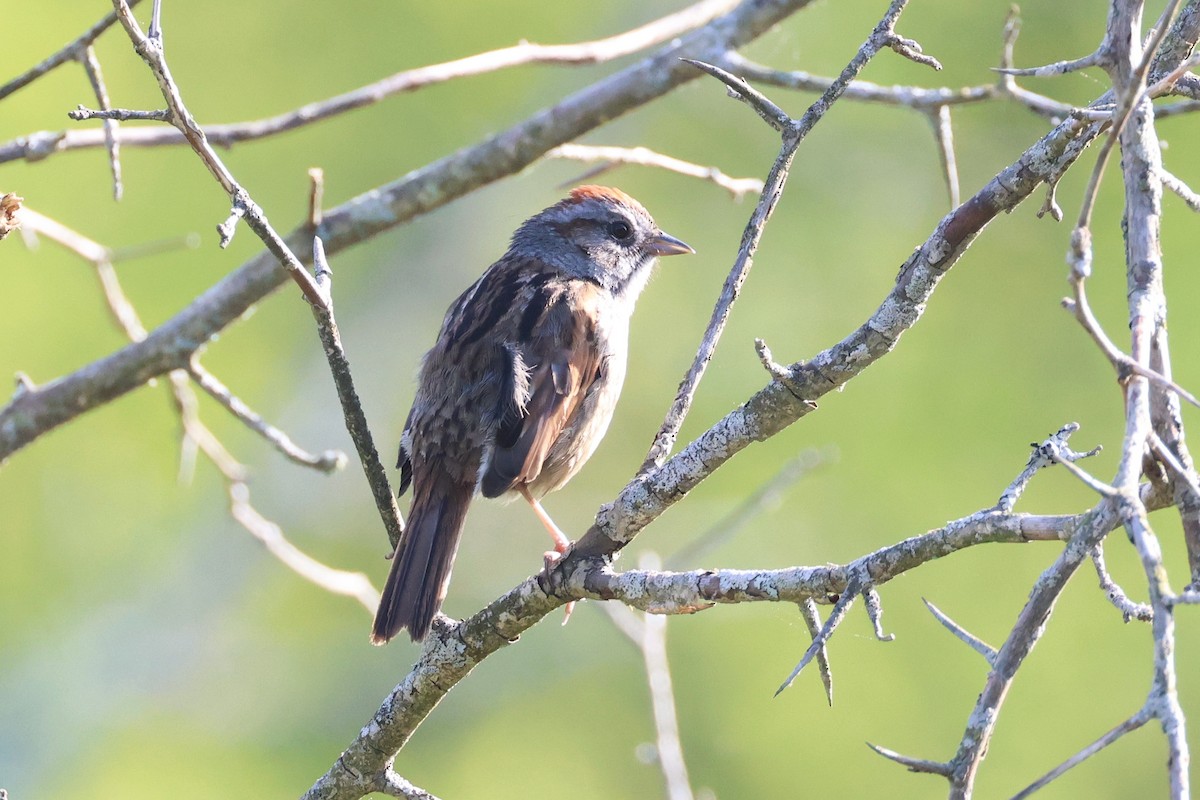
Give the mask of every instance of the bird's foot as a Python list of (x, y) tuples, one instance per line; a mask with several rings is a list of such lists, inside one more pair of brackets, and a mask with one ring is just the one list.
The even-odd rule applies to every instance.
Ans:
[[(567, 549), (565, 545), (561, 551), (557, 550), (546, 551), (543, 555), (544, 563), (544, 569), (547, 575), (561, 562)], [(575, 600), (565, 604), (562, 625), (566, 625), (570, 618), (576, 605)]]

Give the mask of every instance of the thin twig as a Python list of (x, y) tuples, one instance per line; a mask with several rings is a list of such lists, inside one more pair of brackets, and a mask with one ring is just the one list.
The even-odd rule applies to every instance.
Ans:
[(741, 200), (746, 194), (761, 192), (763, 185), (761, 180), (753, 178), (731, 178), (715, 167), (707, 167), (677, 159), (651, 150), (645, 147), (610, 147), (575, 144), (563, 144), (547, 152), (544, 157), (548, 159), (560, 159), (587, 162), (603, 162), (600, 166), (570, 182), (575, 183), (591, 179), (617, 165), (636, 165), (662, 169), (709, 181), (730, 193), (735, 200)]
[(895, 634), (885, 633), (882, 624), (883, 611), (881, 598), (878, 592), (874, 587), (869, 586), (863, 591), (864, 606), (871, 622), (876, 640), (884, 642), (890, 642), (895, 640)]
[(323, 304), (312, 308), (318, 332), (321, 339), (341, 406), (347, 430), (355, 444), (358, 455), (390, 543), (393, 549), (397, 547), (404, 530), (404, 525), (395, 494), (391, 488), (368, 425), (365, 414), (355, 388), (349, 361), (341, 342), (340, 333), (334, 317), (332, 293), (332, 271), (328, 263), (320, 237), (314, 237), (314, 257), (315, 285)]
[(1192, 211), (1200, 212), (1200, 195), (1195, 192), (1183, 181), (1171, 173), (1165, 170), (1161, 170), (1159, 174), (1164, 186), (1181, 198)]
[(867, 742), (867, 746), (879, 755), (902, 765), (912, 772), (948, 776), (952, 773), (953, 765), (948, 763), (924, 759), (918, 759), (903, 755), (895, 751)]
[(1012, 511), (1017, 501), (1036, 473), (1041, 469), (1057, 463), (1053, 454), (1058, 453), (1063, 460), (1072, 461), (1093, 456), (1101, 452), (1103, 446), (1098, 446), (1089, 451), (1081, 452), (1074, 451), (1066, 444), (1071, 435), (1079, 429), (1079, 423), (1071, 422), (1066, 424), (1040, 444), (1030, 443), (1033, 450), (1025, 467), (1001, 495), (996, 506), (1000, 510), (1008, 512)]
[(674, 399), (639, 471), (639, 476), (663, 465), (671, 451), (738, 296), (753, 264), (753, 258), (766, 226), (786, 185), (792, 161), (801, 142), (881, 47), (887, 46), (895, 24), (908, 0), (893, 0), (883, 18), (838, 77), (798, 120), (793, 120), (781, 109), (741, 79), (718, 67), (692, 59), (685, 60), (721, 81), (734, 92), (735, 97), (749, 104), (770, 125), (783, 134), (781, 148), (770, 170), (759, 200), (746, 225), (738, 254), (723, 287), (692, 364), (681, 382)]
[(1135, 714), (1114, 728), (1024, 789), (1013, 796), (1012, 800), (1023, 800), (1044, 788), (1054, 780), (1127, 734), (1141, 727), (1153, 718), (1148, 706), (1145, 706)]
[(214, 375), (195, 359), (187, 367), (188, 374), (207, 394), (219, 403), (236, 418), (265, 439), (279, 452), (295, 463), (329, 473), (342, 469), (346, 462), (346, 454), (336, 450), (327, 450), (317, 456), (302, 449), (283, 431), (270, 424), (233, 393)]
[[(545, 45), (528, 42), (451, 61), (403, 71), (362, 87), (265, 119), (233, 124), (207, 126), (206, 132), (209, 142), (222, 146), (273, 136), (379, 102), (390, 97), (448, 81), (529, 64), (585, 65), (607, 62), (661, 44), (707, 24), (736, 5), (736, 0), (705, 0), (636, 28), (604, 39), (571, 44)], [(0, 147), (0, 163), (11, 158), (42, 157), (50, 153), (98, 145), (87, 132), (54, 133), (42, 132)], [(120, 142), (127, 146), (156, 146), (185, 144), (186, 136), (180, 131), (124, 130)], [(88, 38), (89, 33), (65, 49), (66, 55), (58, 61), (71, 59), (80, 42), (87, 43), (116, 20), (116, 14), (109, 14)], [(0, 98), (29, 81), (16, 85), (20, 79), (0, 89)]]
[(1091, 309), (1085, 287), (1085, 280), (1090, 275), (1089, 236), (1076, 236), (1073, 246), (1072, 269), (1069, 280), (1074, 292), (1074, 298), (1064, 298), (1061, 304), (1063, 308), (1072, 313), (1087, 333), (1099, 347), (1118, 373), (1118, 378), (1123, 382), (1127, 380), (1130, 373), (1143, 377), (1163, 388), (1176, 393), (1184, 400), (1200, 408), (1200, 399), (1174, 381), (1124, 353), (1115, 345), (1103, 330)]
[(997, 654), (996, 649), (972, 634), (953, 620), (929, 600), (923, 598), (924, 604), (940, 623), (955, 636), (982, 656), (992, 667), (995, 663)]
[[(230, 392), (215, 376), (193, 361), (188, 370), (174, 370), (169, 374), (172, 399), (180, 418), (184, 435), (181, 456), (181, 477), (189, 476), (197, 448), (215, 465), (227, 482), (231, 514), (249, 532), (262, 542), (271, 554), (302, 577), (331, 592), (354, 597), (373, 612), (379, 597), (364, 574), (333, 569), (306, 555), (288, 541), (279, 526), (263, 517), (250, 503), (245, 467), (237, 461), (199, 418), (198, 405), (189, 385), (189, 375), (233, 414), (261, 434), (292, 460), (329, 471), (344, 463), (345, 456), (331, 450), (315, 458), (296, 447), (287, 435), (263, 420)], [(70, 250), (94, 265), (109, 309), (118, 325), (131, 341), (144, 341), (147, 333), (135, 309), (122, 289), (113, 266), (113, 251), (52, 219), (27, 210), (31, 229)], [(151, 250), (128, 251), (129, 255), (145, 255)]]
[(940, 105), (929, 117), (938, 147), (938, 151), (943, 173), (947, 188), (950, 207), (955, 209), (960, 203), (960, 191), (950, 111), (949, 105)]
[(1120, 611), (1125, 622), (1135, 619), (1146, 622), (1151, 621), (1153, 617), (1153, 610), (1149, 605), (1133, 602), (1124, 590), (1115, 582), (1107, 571), (1105, 559), (1103, 553), (1103, 545), (1098, 545), (1091, 554), (1099, 581), (1099, 585), (1115, 608)]
[[(285, 242), (267, 222), (265, 216), (249, 195), (238, 183), (209, 143), (204, 132), (185, 106), (179, 87), (172, 77), (163, 52), (161, 29), (156, 27), (152, 37), (143, 33), (125, 0), (113, 0), (120, 21), (133, 43), (136, 51), (150, 69), (158, 84), (170, 115), (169, 122), (178, 129), (213, 176), (229, 196), (236, 214), (245, 216), (247, 222), (277, 259), (312, 304), (320, 303), (320, 298), (309, 274)], [(159, 5), (156, 1), (153, 25), (159, 25)], [(219, 226), (226, 244), (232, 233)]]
[[(110, 109), (110, 101), (99, 61), (92, 46), (88, 45), (82, 51), (80, 59), (91, 84), (98, 103), (102, 110)], [(114, 198), (119, 201), (123, 193), (117, 134), (119, 125), (116, 119), (104, 119), (102, 125), (112, 173)]]
[[(92, 42), (117, 21), (117, 15), (115, 11), (108, 14), (73, 41), (34, 67), (0, 87), (0, 100), (22, 88), (61, 64), (78, 59), (82, 51), (91, 46)], [(129, 0), (129, 6), (136, 6), (141, 0)]]

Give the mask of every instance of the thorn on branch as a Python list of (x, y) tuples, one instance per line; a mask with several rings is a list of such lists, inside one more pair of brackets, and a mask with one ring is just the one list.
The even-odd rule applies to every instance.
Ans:
[(998, 651), (993, 647), (969, 632), (950, 618), (929, 600), (922, 598), (925, 605), (940, 623), (959, 639), (985, 658), (990, 666), (994, 666)]
[(36, 391), (36, 386), (30, 377), (22, 371), (17, 371), (14, 375), (14, 391), (11, 399), (14, 401), (31, 392)]
[(1005, 75), (1024, 77), (1052, 77), (1064, 75), (1072, 72), (1099, 65), (1101, 60), (1100, 52), (1096, 51), (1079, 59), (1067, 61), (1061, 61), (1046, 65), (1032, 68), (996, 67), (992, 70)]
[[(832, 707), (833, 701), (833, 680), (831, 666), (828, 657), (827, 647), (821, 646), (816, 654), (818, 669), (826, 694), (828, 704)], [(816, 602), (810, 597), (806, 597), (799, 607), (811, 637), (815, 640), (820, 634), (822, 626)]]
[(909, 757), (889, 749), (866, 742), (867, 746), (880, 755), (904, 766), (911, 772), (941, 775), (948, 778), (953, 774), (953, 766), (948, 763)]
[(785, 367), (774, 360), (770, 349), (763, 338), (754, 338), (755, 348), (761, 363), (765, 370), (770, 374), (772, 378), (784, 384), (791, 376), (790, 371)]
[(853, 584), (859, 583), (858, 578), (851, 578), (850, 584), (835, 604), (826, 621), (797, 665), (786, 679), (775, 692), (776, 697), (792, 685), (795, 679), (809, 662), (825, 647), (833, 633), (844, 619), (854, 600), (862, 590)]

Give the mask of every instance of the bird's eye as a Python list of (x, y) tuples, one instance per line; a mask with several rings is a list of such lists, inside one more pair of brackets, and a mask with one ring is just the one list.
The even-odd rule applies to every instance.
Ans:
[(616, 239), (622, 241), (626, 240), (632, 235), (632, 229), (630, 225), (623, 220), (616, 220), (609, 223), (607, 229), (609, 234)]

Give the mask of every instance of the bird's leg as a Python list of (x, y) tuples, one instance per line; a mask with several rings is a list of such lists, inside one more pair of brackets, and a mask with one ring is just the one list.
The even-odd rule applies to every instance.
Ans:
[[(570, 540), (554, 522), (537, 499), (532, 496), (527, 486), (522, 484), (518, 487), (521, 494), (529, 504), (535, 514), (549, 533), (554, 542), (554, 550), (546, 551), (543, 555), (545, 568), (548, 573), (560, 560), (570, 546)], [(575, 606), (575, 601), (566, 604), (563, 625), (568, 622)]]
[(519, 490), (554, 541), (554, 551), (549, 551), (545, 555), (549, 562), (556, 563), (566, 551), (570, 544), (570, 540), (553, 521), (537, 499), (533, 498), (526, 485), (520, 485)]

